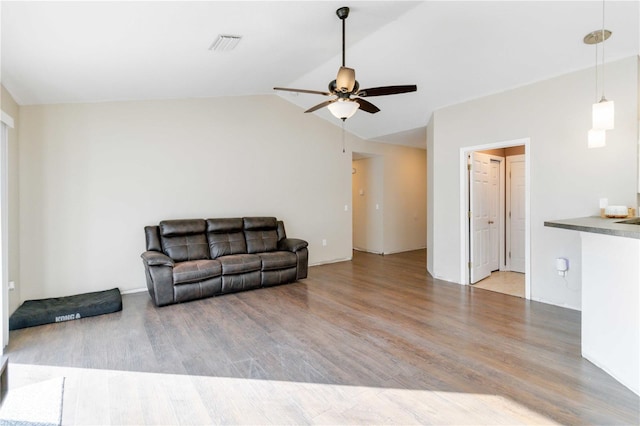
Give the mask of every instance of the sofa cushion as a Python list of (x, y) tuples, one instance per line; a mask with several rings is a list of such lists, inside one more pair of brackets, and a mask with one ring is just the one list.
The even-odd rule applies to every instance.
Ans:
[(243, 217), (244, 230), (277, 230), (277, 219), (274, 217)]
[(262, 264), (260, 256), (249, 254), (235, 254), (233, 255), (223, 256), (216, 259), (222, 264), (222, 274), (225, 275), (239, 274), (254, 271), (260, 271)]
[(197, 260), (193, 261), (186, 261), (175, 264), (173, 271), (173, 277), (174, 285), (184, 284), (194, 282), (200, 281), (220, 276), (222, 272), (222, 267), (220, 262), (216, 260)]
[(207, 232), (219, 233), (234, 232), (241, 232), (243, 229), (243, 218), (221, 218), (219, 219), (207, 219), (206, 222)]
[(188, 220), (169, 220), (160, 222), (160, 236), (163, 252), (173, 259), (178, 262), (206, 259), (209, 259), (209, 250), (205, 234), (206, 225), (204, 219), (190, 219)]
[(247, 253), (254, 253), (271, 252), (277, 250), (277, 233), (275, 229), (270, 231), (245, 231), (245, 236), (247, 247)]
[(277, 229), (277, 221), (275, 217), (247, 217), (243, 218), (247, 248), (247, 253), (256, 253), (276, 251), (277, 249), (278, 238)]
[(169, 220), (161, 221), (159, 225), (160, 229), (160, 234), (165, 237), (177, 236), (195, 234), (203, 234), (206, 228), (205, 219), (182, 219), (180, 220)]
[(295, 253), (284, 251), (273, 251), (275, 252), (259, 253), (258, 255), (262, 261), (262, 271), (276, 270), (294, 267), (297, 265), (297, 257)]
[(212, 259), (227, 255), (238, 254), (246, 254), (247, 250), (243, 228), (243, 222), (241, 218), (233, 219), (209, 219), (206, 221), (207, 225), (207, 238), (209, 246), (209, 254)]

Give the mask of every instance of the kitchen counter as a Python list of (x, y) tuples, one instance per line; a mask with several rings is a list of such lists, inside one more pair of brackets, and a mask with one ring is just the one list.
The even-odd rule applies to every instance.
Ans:
[(628, 219), (614, 218), (604, 218), (597, 216), (592, 217), (587, 217), (549, 221), (545, 221), (544, 225), (548, 227), (553, 227), (584, 232), (595, 233), (628, 238), (640, 239), (640, 225), (636, 224), (632, 224), (616, 223)]
[(615, 378), (634, 392), (640, 396), (640, 225), (616, 223), (625, 219), (612, 219), (597, 217), (578, 218), (545, 222), (545, 226), (580, 232), (581, 245), (581, 351), (583, 356)]

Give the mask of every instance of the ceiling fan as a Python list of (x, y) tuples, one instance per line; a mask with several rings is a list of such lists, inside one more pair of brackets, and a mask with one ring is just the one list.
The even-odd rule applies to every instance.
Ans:
[(336, 10), (337, 15), (342, 21), (342, 65), (339, 69), (336, 79), (330, 82), (328, 86), (328, 92), (300, 89), (274, 87), (274, 90), (323, 95), (335, 97), (312, 107), (304, 112), (309, 114), (326, 106), (334, 116), (344, 121), (354, 115), (358, 109), (374, 114), (380, 111), (380, 109), (363, 98), (368, 97), (389, 95), (413, 92), (417, 90), (417, 85), (409, 85), (387, 86), (364, 89), (360, 89), (358, 81), (355, 78), (355, 70), (345, 66), (345, 22), (349, 14), (349, 7), (342, 7)]

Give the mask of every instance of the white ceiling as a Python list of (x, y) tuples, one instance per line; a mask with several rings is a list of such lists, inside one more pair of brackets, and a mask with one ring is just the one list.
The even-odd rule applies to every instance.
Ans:
[[(20, 105), (273, 94), (274, 85), (325, 91), (329, 81), (334, 79), (341, 60), (341, 23), (334, 10), (347, 4), (352, 10), (347, 22), (346, 65), (355, 68), (362, 88), (401, 84), (418, 84), (418, 92), (392, 96), (367, 98), (382, 110), (374, 116), (361, 111), (345, 123), (348, 130), (363, 138), (424, 147), (424, 127), (435, 109), (594, 65), (595, 47), (582, 44), (583, 35), (602, 26), (602, 1), (477, 1), (403, 2), (399, 1), (175, 2), (2, 2), (1, 78), (4, 85)], [(606, 1), (606, 27), (614, 32), (606, 44), (606, 61), (639, 54), (640, 9), (638, 1)], [(243, 35), (235, 51), (220, 53), (207, 50), (218, 34)], [(326, 99), (321, 96), (283, 93), (278, 95), (300, 106), (302, 111)], [(337, 125), (341, 124), (324, 109), (315, 113)]]

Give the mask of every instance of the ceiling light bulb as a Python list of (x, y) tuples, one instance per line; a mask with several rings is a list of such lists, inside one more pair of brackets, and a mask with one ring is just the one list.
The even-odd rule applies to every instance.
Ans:
[(592, 123), (594, 129), (610, 130), (614, 128), (614, 101), (607, 101), (604, 97), (597, 103), (593, 104), (592, 109)]
[(602, 129), (591, 129), (588, 133), (588, 148), (597, 148), (606, 146), (606, 131)]
[(351, 100), (343, 99), (339, 99), (339, 100), (328, 105), (328, 108), (335, 117), (340, 119), (345, 120), (353, 116), (359, 108), (361, 106), (356, 102)]

